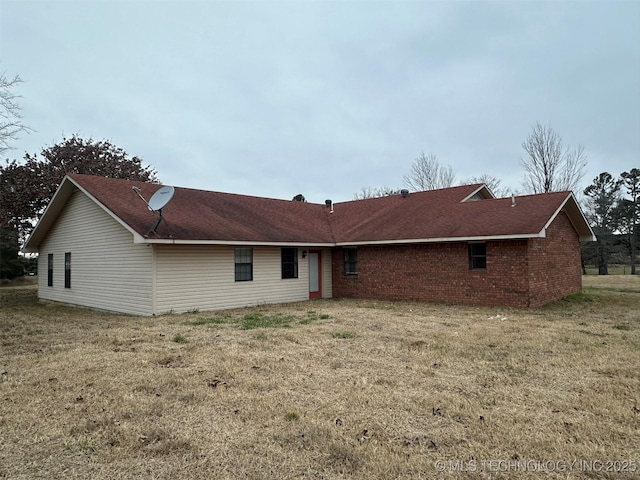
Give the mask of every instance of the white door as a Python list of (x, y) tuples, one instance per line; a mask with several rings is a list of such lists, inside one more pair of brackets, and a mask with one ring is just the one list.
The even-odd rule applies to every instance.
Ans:
[(311, 251), (308, 256), (309, 266), (309, 294), (310, 298), (319, 298), (322, 296), (321, 285), (321, 256), (319, 251)]

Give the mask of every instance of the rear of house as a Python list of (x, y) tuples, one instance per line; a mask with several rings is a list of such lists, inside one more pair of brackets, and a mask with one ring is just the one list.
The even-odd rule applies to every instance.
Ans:
[(159, 185), (80, 175), (66, 177), (26, 244), (26, 251), (39, 252), (39, 295), (41, 299), (137, 315), (224, 309), (261, 304), (301, 301), (311, 298), (358, 298), (447, 302), (460, 304), (535, 307), (581, 290), (579, 241), (594, 237), (570, 191), (496, 200), (482, 184), (336, 204), (331, 206), (176, 188), (173, 200), (163, 211), (163, 221), (157, 224), (158, 213), (149, 211), (132, 193), (133, 186), (149, 198)]

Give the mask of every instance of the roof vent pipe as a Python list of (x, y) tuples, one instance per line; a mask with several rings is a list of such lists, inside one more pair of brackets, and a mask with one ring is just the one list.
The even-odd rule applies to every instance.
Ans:
[(405, 189), (402, 189), (400, 193), (401, 193), (402, 198), (407, 198), (409, 195), (409, 190)]
[(325, 203), (326, 207), (330, 209), (330, 213), (333, 213), (333, 205), (332, 200), (328, 199), (324, 201), (326, 202)]
[(516, 205), (515, 197), (513, 193), (511, 199), (511, 207), (515, 207)]

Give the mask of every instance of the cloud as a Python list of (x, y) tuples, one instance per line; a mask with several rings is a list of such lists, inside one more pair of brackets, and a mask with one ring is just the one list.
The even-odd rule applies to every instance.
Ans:
[(591, 161), (588, 178), (605, 169), (624, 170), (636, 165), (640, 148), (640, 33), (637, 28), (640, 8), (636, 2), (616, 2), (616, 9), (603, 2), (474, 2), (123, 2), (4, 1), (0, 5), (0, 58), (3, 70), (21, 74), (25, 122), (38, 131), (17, 141), (15, 155), (37, 151), (73, 133), (107, 139), (154, 166), (163, 182), (184, 186), (285, 198), (302, 192), (311, 201), (350, 199), (362, 186), (399, 186), (413, 159), (423, 150), (452, 165), (460, 178), (489, 173), (515, 188), (519, 187), (521, 143), (537, 120), (552, 125), (570, 145), (584, 144)]

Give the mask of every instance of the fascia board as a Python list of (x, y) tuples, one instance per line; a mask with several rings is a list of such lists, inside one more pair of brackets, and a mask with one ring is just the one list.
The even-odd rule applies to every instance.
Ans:
[[(65, 177), (56, 191), (37, 222), (33, 230), (26, 241), (22, 250), (26, 253), (37, 253), (42, 239), (40, 237), (47, 233), (42, 231), (52, 224), (60, 213), (64, 205), (72, 193), (73, 189), (67, 182), (70, 180), (69, 177)], [(34, 241), (38, 241), (37, 246), (33, 247), (29, 245)]]
[(461, 203), (467, 202), (467, 201), (479, 192), (483, 190), (485, 190), (489, 193), (490, 197), (490, 199), (494, 199), (496, 198), (492, 191), (490, 190), (486, 184), (482, 184), (484, 185), (481, 185), (467, 196), (461, 200)]
[(332, 243), (298, 242), (277, 242), (210, 240), (187, 240), (165, 239), (150, 239), (141, 237), (134, 243), (143, 243), (159, 245), (230, 245), (238, 246), (243, 245), (250, 246), (313, 247), (322, 247), (327, 248), (349, 246), (380, 245), (387, 245), (429, 243), (452, 242), (484, 241), (491, 240), (506, 240), (536, 238), (545, 238), (545, 230), (537, 233), (519, 234), (512, 235), (461, 237), (450, 237), (419, 239), (385, 240), (375, 241), (339, 242)]
[(585, 235), (581, 235), (579, 226), (575, 222), (570, 212), (568, 212), (568, 217), (574, 228), (579, 235), (580, 241), (596, 241), (596, 237), (576, 199), (572, 191), (570, 192), (565, 199), (543, 227), (543, 231), (545, 231), (555, 219), (560, 212), (564, 209), (567, 203), (571, 200), (574, 208), (579, 214), (582, 221), (583, 225), (587, 227), (589, 234)]
[(392, 240), (370, 241), (338, 242), (334, 245), (339, 246), (384, 245), (411, 244), (426, 243), (462, 242), (497, 240), (506, 240), (523, 239), (544, 237), (545, 235), (544, 231), (536, 233), (520, 234), (480, 236), (460, 237), (443, 237), (437, 238), (415, 239)]
[(580, 241), (596, 241), (596, 236), (591, 226), (585, 216), (579, 204), (572, 191), (571, 196), (575, 204), (576, 208), (580, 214), (582, 220), (587, 227), (589, 232), (589, 235), (580, 235)]
[(266, 246), (299, 247), (331, 247), (335, 246), (335, 243), (301, 242), (275, 242), (253, 241), (214, 240), (191, 240), (169, 239), (155, 239), (145, 238), (138, 235), (139, 239), (134, 239), (134, 243), (140, 243), (160, 245), (229, 245), (238, 246), (242, 245), (249, 246)]
[(564, 207), (571, 195), (567, 195), (567, 196), (557, 209), (551, 216), (543, 228), (543, 231), (547, 231), (546, 230), (555, 219), (560, 212)]

